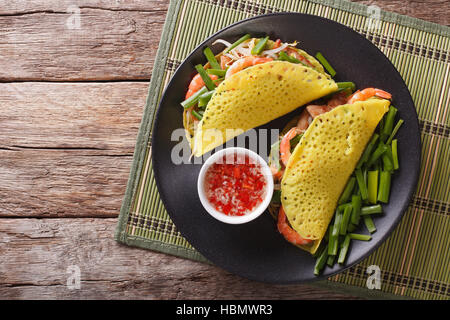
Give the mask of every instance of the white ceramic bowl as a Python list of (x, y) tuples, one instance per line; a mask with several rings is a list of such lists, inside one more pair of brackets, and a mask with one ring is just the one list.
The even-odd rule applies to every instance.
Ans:
[[(256, 153), (248, 149), (236, 147), (232, 147), (223, 149), (215, 153), (206, 160), (200, 171), (197, 184), (200, 201), (207, 212), (216, 219), (225, 223), (234, 224), (239, 224), (246, 223), (255, 219), (263, 213), (270, 203), (273, 193), (274, 185), (271, 171), (267, 163)], [(225, 155), (234, 154), (242, 155), (246, 155), (260, 165), (262, 173), (266, 181), (265, 191), (265, 195), (262, 202), (250, 212), (242, 216), (229, 216), (215, 209), (206, 197), (204, 186), (205, 175), (209, 167), (220, 159)]]

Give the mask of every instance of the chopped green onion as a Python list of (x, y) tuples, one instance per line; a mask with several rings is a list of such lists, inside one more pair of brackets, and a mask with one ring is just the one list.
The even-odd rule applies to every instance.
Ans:
[(361, 208), (361, 215), (364, 216), (378, 213), (382, 213), (383, 212), (382, 207), (379, 203), (378, 205), (376, 205), (364, 207)]
[(202, 120), (203, 114), (194, 110), (191, 111), (194, 116), (199, 120)]
[(395, 116), (397, 112), (396, 108), (392, 106), (390, 106), (389, 110), (385, 117), (385, 121), (382, 129), (381, 130), (381, 139), (384, 143), (387, 140), (392, 133)]
[(361, 207), (361, 195), (353, 195), (352, 198), (352, 205), (353, 211), (352, 209), (351, 223), (355, 225), (356, 226), (358, 225), (360, 221)]
[(325, 265), (326, 261), (327, 263), (328, 254), (328, 250), (326, 246), (321, 252), (319, 256), (316, 261), (316, 263), (314, 269), (314, 273), (316, 276), (319, 275)]
[(264, 49), (266, 45), (269, 38), (267, 35), (265, 38), (259, 39), (259, 40), (256, 45), (252, 48), (251, 53), (253, 55), (259, 55)]
[(226, 70), (218, 69), (206, 69), (206, 72), (209, 74), (213, 75), (217, 75), (219, 77), (224, 77), (226, 73)]
[(299, 134), (294, 137), (294, 138), (290, 140), (290, 146), (291, 150), (296, 147), (296, 146), (300, 141), (303, 135), (304, 134)]
[(330, 238), (331, 238), (333, 228), (334, 222), (333, 225), (330, 223), (327, 230), (325, 234), (325, 239), (327, 242), (328, 243)]
[(400, 119), (397, 123), (393, 130), (392, 131), (392, 132), (386, 143), (386, 144), (390, 144), (396, 134), (401, 126), (403, 124), (404, 120)]
[(352, 204), (350, 203), (345, 203), (338, 206), (338, 208), (339, 211), (344, 211), (347, 206)]
[(349, 200), (355, 185), (356, 181), (355, 177), (351, 177), (347, 183), (347, 184), (339, 199), (338, 204), (342, 204), (348, 201)]
[(206, 47), (203, 52), (209, 63), (212, 69), (221, 69), (221, 67), (212, 51), (209, 47)]
[(327, 260), (327, 264), (329, 267), (333, 267), (335, 259), (336, 256), (332, 255), (329, 255)]
[(208, 91), (206, 87), (202, 87), (201, 89), (196, 92), (191, 96), (187, 99), (182, 102), (181, 103), (181, 104), (185, 110), (186, 109), (189, 108), (195, 105), (198, 101), (200, 96), (206, 92)]
[(391, 173), (387, 171), (381, 171), (380, 175), (379, 192), (378, 197), (378, 201), (385, 203), (388, 203), (389, 199), (391, 180)]
[(340, 235), (344, 235), (346, 234), (352, 211), (352, 206), (351, 204), (346, 207), (345, 207), (344, 211), (340, 228)]
[(367, 164), (368, 167), (372, 166), (387, 150), (388, 148), (381, 140), (377, 147), (375, 150), (370, 157), (370, 158)]
[(370, 235), (358, 234), (352, 233), (347, 234), (349, 235), (350, 239), (355, 240), (363, 241), (367, 241), (371, 240), (371, 236)]
[(393, 165), (395, 170), (399, 169), (399, 165), (397, 149), (397, 139), (393, 139), (395, 140), (392, 140), (392, 145), (391, 145), (393, 161)]
[(349, 223), (348, 227), (347, 228), (347, 232), (353, 232), (357, 227), (358, 226), (352, 223)]
[(315, 56), (316, 56), (317, 60), (322, 64), (329, 74), (333, 77), (336, 75), (336, 72), (323, 55), (319, 52), (317, 52)]
[(365, 222), (366, 227), (370, 233), (374, 233), (376, 230), (376, 228), (372, 219), (370, 215), (365, 215), (364, 217), (363, 215), (364, 224)]
[(273, 193), (271, 201), (271, 203), (275, 203), (277, 204), (281, 203), (281, 190), (274, 190)]
[(332, 232), (329, 240), (328, 247), (328, 254), (333, 255), (337, 255), (339, 238), (340, 228), (341, 223), (342, 219), (342, 213), (338, 210), (336, 210), (334, 224), (332, 228)]
[(297, 64), (301, 63), (301, 61), (283, 51), (282, 50), (279, 54), (279, 56), (278, 60), (285, 61)]
[(213, 81), (209, 76), (206, 71), (201, 64), (199, 64), (195, 66), (195, 68), (200, 75), (206, 86), (209, 90), (213, 90), (216, 88), (216, 84)]
[(199, 100), (198, 105), (200, 107), (206, 106), (210, 100), (212, 96), (215, 92), (215, 90), (211, 90), (213, 91), (209, 91), (199, 96)]
[(362, 200), (367, 200), (368, 198), (368, 192), (365, 180), (363, 176), (362, 172), (360, 168), (358, 168), (355, 173), (361, 195)]
[(369, 203), (376, 204), (377, 202), (377, 195), (378, 189), (377, 191), (378, 185), (378, 171), (368, 171), (368, 197)]
[(349, 247), (351, 239), (349, 235), (346, 235), (341, 247), (339, 254), (338, 262), (339, 264), (343, 264), (345, 260)]
[(362, 164), (363, 164), (368, 160), (373, 149), (379, 137), (379, 135), (375, 133), (372, 137), (366, 148), (361, 157), (356, 167), (359, 168), (361, 168)]
[(236, 47), (243, 42), (249, 39), (250, 39), (251, 35), (250, 34), (246, 34), (235, 42), (229, 47), (224, 50), (224, 53), (228, 53), (228, 52)]
[(337, 85), (339, 90), (342, 90), (349, 89), (353, 92), (355, 89), (356, 88), (355, 83), (351, 82), (336, 82)]
[(384, 154), (382, 156), (383, 166), (385, 171), (387, 171), (391, 172), (394, 170), (393, 157), (392, 153), (392, 149), (388, 147), (388, 148)]

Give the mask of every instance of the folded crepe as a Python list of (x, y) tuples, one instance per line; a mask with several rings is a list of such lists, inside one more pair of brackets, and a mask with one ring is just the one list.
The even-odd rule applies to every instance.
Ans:
[(337, 206), (338, 200), (345, 186), (374, 131), (382, 117), (388, 110), (391, 101), (383, 99), (373, 98), (367, 100), (339, 106), (328, 112), (320, 115), (315, 118), (306, 131), (290, 157), (281, 182), (281, 201), (287, 219), (292, 227), (302, 238), (313, 240), (312, 245), (298, 246), (314, 254), (323, 238)]
[[(237, 72), (224, 80), (216, 89), (204, 112), (201, 120), (193, 131), (187, 123), (186, 110), (184, 116), (184, 124), (189, 142), (194, 156), (200, 156), (240, 134), (250, 129), (257, 127), (288, 113), (301, 106), (338, 90), (337, 85), (325, 71), (320, 63), (313, 57), (302, 50), (295, 48), (298, 54), (308, 60), (309, 65), (301, 63), (293, 63), (285, 61), (274, 61), (255, 65)], [(269, 41), (269, 48), (273, 45), (274, 41)]]

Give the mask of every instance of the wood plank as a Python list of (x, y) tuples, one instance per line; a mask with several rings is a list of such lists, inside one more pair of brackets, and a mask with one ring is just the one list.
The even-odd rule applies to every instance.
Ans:
[(397, 13), (421, 19), (439, 24), (450, 26), (450, 15), (447, 13), (450, 12), (450, 2), (447, 0), (350, 0), (350, 1), (364, 4), (369, 6), (374, 5), (378, 6), (383, 10)]
[(109, 155), (100, 150), (46, 150), (21, 149), (17, 150), (0, 150), (0, 217), (114, 217), (118, 215), (125, 190), (132, 161), (132, 153), (123, 156)]
[(117, 0), (113, 1), (109, 0), (85, 0), (81, 1), (67, 0), (29, 0), (25, 1), (21, 0), (7, 0), (0, 8), (0, 15), (21, 15), (33, 12), (50, 12), (71, 13), (71, 7), (76, 6), (80, 8), (91, 8), (114, 11), (167, 11), (169, 0)]
[[(0, 297), (7, 299), (195, 299), (315, 299), (319, 298), (330, 299), (349, 298), (349, 296), (314, 288), (307, 285), (270, 285), (247, 280), (231, 274), (213, 266), (150, 251), (127, 247), (116, 243), (112, 237), (117, 219), (0, 219), (0, 253), (2, 260), (0, 267)], [(69, 275), (67, 268), (74, 265), (80, 268), (81, 288), (71, 290), (66, 286)]]
[(1, 135), (0, 148), (78, 148), (104, 150), (103, 154), (129, 154), (133, 153), (136, 137), (140, 123), (148, 89), (148, 82), (79, 83), (54, 83), (28, 82), (26, 83), (0, 83), (0, 104), (2, 108), (0, 115), (0, 129)]
[(162, 11), (119, 11), (90, 8), (85, 8), (80, 11), (80, 27), (73, 28), (73, 16), (69, 13), (55, 13), (38, 11), (25, 14), (0, 16), (0, 66), (0, 81), (35, 81), (39, 80), (52, 81), (120, 80), (128, 80), (149, 79), (161, 34), (166, 12)]
[(72, 216), (117, 216), (125, 190), (133, 155), (138, 130), (146, 97), (148, 84), (143, 82), (83, 83), (34, 83), (0, 83), (0, 103), (2, 110), (0, 117), (0, 130), (2, 138), (0, 144), (0, 216), (30, 216), (57, 217)]
[[(97, 80), (128, 80), (149, 79), (162, 30), (169, 1), (165, 0), (137, 1), (124, 1), (90, 0), (80, 4), (80, 28), (73, 29), (74, 15), (71, 0), (60, 1), (56, 0), (47, 1), (43, 0), (21, 1), (16, 0), (5, 2), (0, 9), (0, 74), (0, 81), (74, 81)], [(445, 0), (371, 0), (355, 1), (369, 5), (376, 5), (386, 10), (408, 15), (441, 24), (450, 25), (450, 2)]]

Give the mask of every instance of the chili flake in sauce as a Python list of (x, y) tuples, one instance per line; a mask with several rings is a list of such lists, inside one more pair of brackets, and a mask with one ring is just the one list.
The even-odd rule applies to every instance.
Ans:
[(207, 198), (216, 210), (230, 216), (242, 216), (249, 213), (262, 202), (265, 194), (266, 180), (264, 176), (260, 165), (251, 159), (246, 155), (234, 155), (225, 156), (219, 161), (211, 165), (207, 170), (205, 177), (205, 193)]

